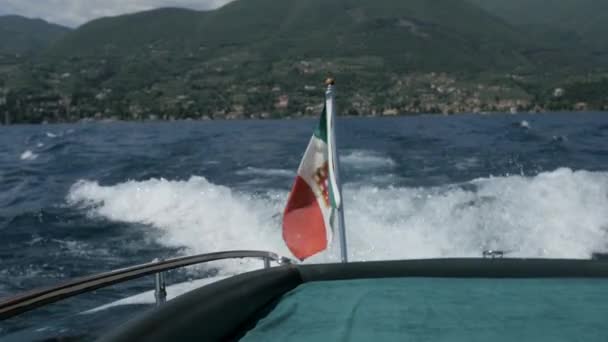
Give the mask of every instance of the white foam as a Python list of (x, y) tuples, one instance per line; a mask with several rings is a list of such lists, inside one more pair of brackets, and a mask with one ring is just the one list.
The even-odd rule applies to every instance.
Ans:
[(380, 190), (373, 187), (346, 192), (357, 195), (348, 199), (356, 210), (350, 211), (350, 243), (356, 259), (363, 260), (403, 258), (478, 256), (483, 249), (499, 249), (511, 251), (514, 256), (531, 257), (555, 257), (588, 258), (592, 251), (605, 247), (608, 213), (603, 209), (608, 203), (608, 173), (574, 172), (568, 169), (561, 169), (531, 178), (515, 176), (475, 180), (464, 187), (452, 186), (428, 189), (396, 189)]
[(76, 131), (73, 129), (70, 129), (56, 133), (50, 132), (46, 132), (46, 136), (51, 139), (64, 137), (65, 135), (69, 135), (74, 133)]
[(38, 155), (34, 153), (30, 150), (26, 150), (20, 155), (20, 159), (24, 161), (32, 161), (37, 159), (38, 157)]
[(276, 177), (295, 177), (296, 173), (295, 171), (282, 169), (268, 169), (252, 167), (247, 167), (246, 169), (240, 170), (235, 173), (238, 175), (265, 176)]
[(392, 167), (395, 166), (395, 161), (388, 157), (382, 155), (376, 152), (363, 150), (355, 150), (345, 154), (345, 155), (340, 158), (341, 163), (348, 167), (358, 169), (371, 169)]
[[(158, 229), (162, 232), (159, 242), (170, 247), (187, 247), (189, 253), (205, 253), (226, 250), (251, 249), (271, 250), (287, 255), (287, 249), (282, 246), (279, 219), (276, 214), (281, 212), (285, 195), (268, 193), (263, 197), (234, 192), (229, 188), (212, 184), (202, 177), (192, 177), (186, 181), (169, 181), (162, 179), (154, 179), (142, 182), (131, 181), (113, 186), (101, 186), (96, 182), (81, 181), (73, 186), (67, 198), (68, 204), (89, 206), (91, 215), (103, 217), (109, 220), (148, 224)], [(252, 268), (248, 260), (231, 262), (231, 268), (245, 270)], [(259, 266), (259, 261), (255, 261), (253, 269)]]
[[(533, 177), (512, 176), (480, 179), (459, 185), (449, 185), (433, 188), (383, 188), (346, 184), (344, 191), (348, 234), (351, 258), (357, 260), (479, 256), (483, 249), (499, 249), (513, 251), (512, 256), (531, 257), (547, 257), (588, 258), (591, 252), (606, 247), (608, 220), (608, 173), (560, 169)], [(67, 199), (70, 204), (86, 206), (91, 214), (111, 220), (147, 224), (163, 232), (159, 242), (168, 246), (188, 247), (188, 253), (203, 253), (223, 250), (250, 249), (270, 250), (285, 255), (290, 255), (281, 239), (280, 216), (288, 190), (277, 192), (272, 190), (261, 196), (235, 192), (228, 188), (212, 184), (201, 177), (193, 177), (187, 181), (150, 180), (141, 182), (132, 181), (111, 186), (101, 186), (95, 182), (81, 181), (73, 186)], [(258, 260), (254, 263), (237, 262), (222, 264), (223, 271), (232, 272), (260, 267)], [(313, 259), (309, 262), (337, 261), (338, 250), (333, 249)]]

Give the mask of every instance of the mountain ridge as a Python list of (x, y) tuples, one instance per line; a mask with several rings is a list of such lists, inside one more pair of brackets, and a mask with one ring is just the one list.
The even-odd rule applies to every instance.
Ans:
[[(234, 1), (216, 10), (202, 11), (163, 9), (110, 18), (98, 19), (82, 26), (59, 41), (52, 49), (53, 54), (60, 56), (85, 56), (109, 54), (106, 47), (112, 46), (116, 55), (123, 55), (148, 44), (157, 43), (163, 48), (177, 50), (189, 48), (193, 54), (200, 46), (216, 50), (218, 55), (226, 55), (230, 48), (240, 48), (257, 55), (276, 56), (278, 50), (284, 56), (312, 58), (330, 56), (359, 54), (401, 58), (404, 54), (416, 55), (414, 59), (422, 60), (421, 55), (446, 48), (451, 50), (452, 57), (441, 59), (433, 64), (450, 64), (452, 60), (460, 60), (456, 65), (472, 59), (475, 66), (485, 63), (472, 57), (479, 51), (486, 53), (491, 68), (501, 64), (502, 52), (496, 53), (494, 49), (510, 50), (511, 44), (523, 45), (519, 35), (498, 18), (490, 18), (485, 12), (463, 0), (409, 1), (382, 0), (372, 3), (356, 0), (343, 0), (330, 2), (315, 0), (306, 1), (286, 0), (279, 3), (266, 0)], [(471, 18), (466, 22), (451, 19), (461, 14)], [(475, 26), (488, 26), (483, 32), (476, 31)], [(385, 42), (377, 42), (378, 35), (382, 37)], [(386, 43), (387, 38), (395, 41)], [(170, 26), (170, 30), (160, 29)]]
[(608, 60), (578, 36), (586, 33), (574, 33), (568, 39), (568, 30), (540, 30), (514, 19), (501, 7), (479, 4), (479, 0), (376, 0), (335, 0), (330, 2), (319, 0), (237, 0), (215, 10), (201, 11), (176, 8), (166, 8), (93, 20), (62, 36), (36, 57), (0, 70), (0, 101), (4, 91), (4, 110), (26, 122), (77, 120), (88, 118), (140, 119), (145, 118), (243, 118), (318, 115), (319, 82), (330, 74), (339, 80), (341, 108), (349, 115), (393, 115), (401, 113), (515, 111), (534, 111), (581, 108), (602, 109), (608, 105), (608, 98), (603, 96), (608, 69)]
[(23, 53), (32, 53), (44, 49), (71, 30), (66, 27), (39, 19), (32, 19), (16, 15), (4, 15), (0, 17), (0, 53), (10, 53), (14, 54)]

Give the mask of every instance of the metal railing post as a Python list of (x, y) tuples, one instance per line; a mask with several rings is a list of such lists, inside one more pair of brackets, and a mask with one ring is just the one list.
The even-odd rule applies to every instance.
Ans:
[(165, 281), (165, 272), (159, 272), (154, 275), (154, 277), (156, 280), (156, 285), (154, 291), (154, 296), (156, 299), (156, 306), (160, 306), (166, 303), (167, 301), (167, 289)]
[(155, 290), (156, 306), (159, 306), (165, 303), (167, 294), (166, 289), (165, 272), (159, 272), (155, 274)]
[(269, 269), (271, 266), (271, 259), (269, 257), (265, 257), (263, 258), (264, 264), (264, 269)]

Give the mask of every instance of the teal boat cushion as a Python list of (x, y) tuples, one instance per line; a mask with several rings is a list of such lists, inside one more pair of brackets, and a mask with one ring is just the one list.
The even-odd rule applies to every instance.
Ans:
[(435, 278), (387, 278), (340, 281), (329, 281), (305, 283), (284, 295), (273, 310), (257, 322), (256, 326), (245, 334), (241, 341), (363, 341), (367, 342), (392, 341), (436, 341), (467, 342), (482, 341), (487, 342), (518, 341), (608, 341), (608, 279), (457, 279)]

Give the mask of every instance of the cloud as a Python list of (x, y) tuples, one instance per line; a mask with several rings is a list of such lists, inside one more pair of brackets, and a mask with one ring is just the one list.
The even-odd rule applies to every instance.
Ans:
[(41, 18), (51, 22), (74, 27), (96, 18), (107, 16), (111, 16), (147, 10), (162, 7), (180, 7), (201, 10), (216, 8), (232, 0), (0, 0), (0, 14), (16, 14), (33, 18)]

